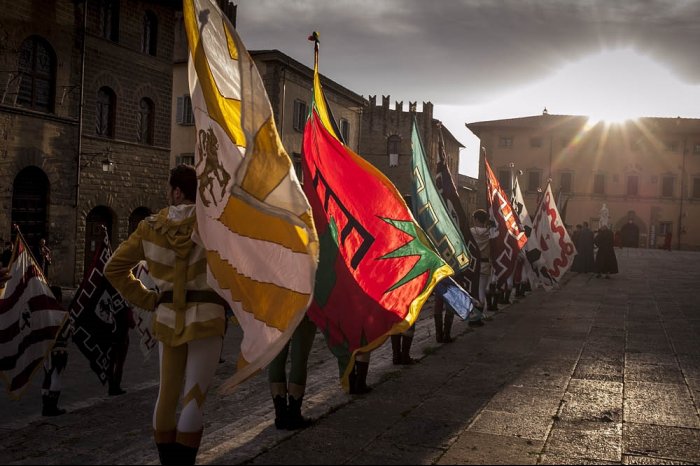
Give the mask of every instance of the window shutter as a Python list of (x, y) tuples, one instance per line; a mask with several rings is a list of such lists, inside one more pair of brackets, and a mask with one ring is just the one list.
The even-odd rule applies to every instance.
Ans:
[(176, 114), (176, 123), (179, 124), (183, 124), (184, 120), (183, 116), (184, 106), (184, 97), (177, 97), (177, 102), (176, 107), (177, 105)]

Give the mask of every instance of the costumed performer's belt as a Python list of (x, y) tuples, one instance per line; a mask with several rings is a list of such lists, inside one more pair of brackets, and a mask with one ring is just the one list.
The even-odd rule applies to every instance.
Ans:
[(489, 258), (480, 258), (480, 261), (485, 262), (489, 262)]
[[(210, 303), (220, 305), (226, 307), (228, 306), (226, 301), (214, 291), (202, 290), (187, 290), (185, 300), (189, 303)], [(163, 291), (158, 298), (157, 304), (166, 303), (173, 303), (173, 291)]]

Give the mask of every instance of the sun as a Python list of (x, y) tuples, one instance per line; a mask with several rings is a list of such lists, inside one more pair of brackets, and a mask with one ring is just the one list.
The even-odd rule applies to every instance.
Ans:
[(648, 56), (642, 54), (631, 48), (605, 50), (567, 65), (560, 70), (554, 80), (568, 95), (563, 99), (567, 108), (575, 109), (575, 114), (588, 116), (590, 125), (601, 122), (609, 124), (618, 123), (646, 116), (658, 116), (661, 107), (665, 105), (660, 95), (662, 88), (677, 79), (670, 71)]

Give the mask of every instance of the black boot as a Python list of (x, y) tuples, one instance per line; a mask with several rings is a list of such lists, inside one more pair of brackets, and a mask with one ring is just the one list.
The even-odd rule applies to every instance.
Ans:
[(392, 355), (392, 361), (395, 366), (401, 364), (401, 335), (391, 335)]
[(196, 457), (198, 452), (198, 448), (191, 447), (178, 443), (174, 443), (175, 450), (174, 448), (175, 462), (172, 464), (183, 465), (196, 465)]
[(66, 410), (57, 408), (57, 405), (60, 391), (49, 391), (47, 395), (42, 395), (42, 416), (50, 417), (57, 416), (61, 415), (66, 413)]
[(437, 343), (443, 343), (444, 341), (443, 323), (442, 310), (435, 309), (434, 314), (435, 331), (436, 331), (435, 335)]
[(287, 400), (286, 396), (281, 395), (273, 396), (273, 402), (275, 410), (275, 426), (278, 430), (282, 430), (287, 428), (288, 422), (288, 409)]
[(402, 340), (401, 355), (401, 365), (410, 365), (419, 361), (410, 357), (410, 350), (412, 343), (413, 337), (401, 336)]
[(444, 317), (443, 336), (443, 343), (449, 343), (453, 341), (451, 334), (451, 330), (454, 318), (454, 312), (450, 309), (448, 309)]
[(351, 376), (350, 393), (353, 394), (365, 394), (371, 392), (371, 387), (366, 385), (366, 379), (368, 372), (369, 362), (356, 361), (354, 371), (354, 376)]
[(487, 294), (487, 298), (488, 310), (493, 312), (499, 310), (498, 305), (498, 291), (495, 284), (489, 284), (489, 291)]
[(510, 304), (510, 298), (512, 291), (512, 289), (508, 288), (510, 289), (503, 290), (501, 296), (501, 303), (504, 304)]
[(176, 445), (173, 441), (173, 443), (156, 443), (157, 448), (161, 465), (171, 465), (176, 464)]
[(295, 430), (309, 427), (313, 422), (312, 420), (305, 418), (301, 415), (301, 407), (303, 399), (303, 396), (297, 399), (289, 394), (289, 404), (287, 414), (287, 421), (286, 430)]

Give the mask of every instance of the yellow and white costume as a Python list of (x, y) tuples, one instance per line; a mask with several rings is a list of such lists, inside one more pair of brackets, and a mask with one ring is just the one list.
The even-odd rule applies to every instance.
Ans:
[[(190, 203), (166, 208), (142, 221), (128, 239), (119, 246), (105, 267), (105, 276), (122, 296), (133, 305), (155, 312), (153, 332), (159, 341), (160, 367), (160, 388), (153, 419), (155, 440), (158, 445), (175, 443), (198, 449), (202, 434), (202, 405), (218, 364), (225, 324), (224, 302), (207, 284), (207, 267), (205, 250), (193, 240), (196, 229), (195, 206)], [(147, 290), (131, 271), (142, 259), (147, 262), (149, 272), (161, 293)], [(175, 412), (184, 383), (183, 409), (178, 421)]]

